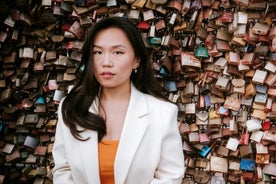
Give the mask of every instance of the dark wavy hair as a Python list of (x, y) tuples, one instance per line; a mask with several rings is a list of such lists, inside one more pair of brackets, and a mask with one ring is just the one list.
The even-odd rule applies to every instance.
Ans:
[[(81, 65), (83, 65), (84, 69), (78, 81), (65, 98), (62, 104), (62, 116), (65, 123), (69, 128), (72, 134), (76, 139), (86, 141), (79, 134), (86, 129), (93, 130), (98, 132), (98, 141), (100, 141), (106, 133), (106, 128), (105, 119), (97, 114), (94, 114), (88, 111), (94, 100), (98, 97), (100, 86), (94, 75), (94, 67), (92, 47), (94, 42), (95, 36), (102, 30), (115, 27), (121, 29), (125, 34), (131, 43), (135, 53), (135, 56), (140, 59), (140, 64), (135, 74), (133, 71), (130, 77), (132, 82), (136, 87), (139, 90), (144, 93), (149, 94), (162, 99), (166, 99), (165, 95), (162, 92), (162, 88), (154, 76), (153, 71), (151, 67), (149, 50), (147, 50), (141, 37), (141, 34), (134, 24), (126, 18), (120, 17), (107, 17), (102, 19), (93, 25), (85, 42), (83, 47)], [(84, 130), (78, 130), (77, 126), (84, 128)]]

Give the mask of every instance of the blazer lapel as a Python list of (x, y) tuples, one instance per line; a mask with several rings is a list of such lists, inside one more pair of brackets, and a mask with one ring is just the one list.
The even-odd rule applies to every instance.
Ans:
[[(88, 138), (89, 136), (89, 140), (85, 141), (79, 143), (82, 162), (81, 164), (83, 164), (85, 169), (86, 170), (82, 172), (86, 172), (87, 179), (88, 180), (83, 183), (92, 184), (100, 184), (99, 170), (98, 151), (98, 135), (96, 131), (88, 130), (85, 131), (80, 134), (84, 138)], [(97, 106), (98, 108), (98, 99), (96, 99), (93, 103), (89, 111), (94, 113), (98, 113)]]
[(89, 140), (79, 143), (80, 147), (81, 159), (82, 162), (79, 164), (83, 164), (85, 169), (85, 170), (81, 172), (86, 172), (87, 180), (85, 183), (90, 184), (98, 184), (100, 183), (99, 172), (98, 150), (98, 143), (97, 132), (89, 130), (87, 130), (80, 135), (82, 135), (86, 138), (87, 137), (89, 137)]
[(127, 113), (125, 118), (124, 127), (121, 136), (119, 145), (117, 150), (114, 169), (115, 181), (116, 184), (123, 184), (126, 177), (132, 161), (139, 144), (142, 139), (146, 129), (149, 121), (146, 120), (148, 116), (144, 116), (148, 113), (148, 108), (146, 99), (144, 94), (140, 93), (132, 84), (131, 90), (131, 94), (130, 101)]

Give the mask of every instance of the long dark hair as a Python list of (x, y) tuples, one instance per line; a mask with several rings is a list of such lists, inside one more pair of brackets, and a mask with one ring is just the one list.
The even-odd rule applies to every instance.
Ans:
[(139, 90), (144, 93), (152, 95), (159, 98), (166, 99), (162, 92), (162, 88), (159, 83), (155, 78), (151, 67), (149, 51), (147, 49), (144, 44), (140, 33), (134, 24), (126, 18), (116, 17), (108, 17), (102, 19), (93, 25), (83, 47), (81, 64), (85, 67), (77, 83), (65, 98), (62, 105), (62, 114), (64, 122), (69, 128), (74, 137), (79, 140), (85, 140), (80, 135), (82, 131), (77, 129), (77, 125), (85, 129), (94, 130), (98, 132), (98, 141), (100, 141), (106, 133), (106, 126), (104, 118), (96, 114), (89, 112), (89, 108), (91, 107), (92, 103), (97, 97), (100, 89), (100, 85), (94, 75), (94, 64), (92, 54), (92, 47), (96, 34), (102, 30), (112, 27), (119, 28), (124, 32), (134, 48), (135, 56), (140, 59), (140, 64), (136, 72), (132, 72), (130, 77), (132, 82), (136, 87)]

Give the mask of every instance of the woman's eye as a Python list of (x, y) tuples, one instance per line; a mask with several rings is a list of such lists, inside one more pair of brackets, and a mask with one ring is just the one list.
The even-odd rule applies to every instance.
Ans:
[(119, 55), (124, 53), (120, 51), (115, 51), (114, 54)]
[(101, 51), (93, 51), (93, 54), (95, 55), (99, 54), (98, 55), (102, 53)]

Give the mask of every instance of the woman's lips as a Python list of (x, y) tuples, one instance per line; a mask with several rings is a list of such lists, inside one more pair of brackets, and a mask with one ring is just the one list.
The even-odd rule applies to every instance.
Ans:
[(103, 72), (100, 74), (104, 77), (102, 78), (108, 79), (112, 78), (115, 74), (111, 72)]

